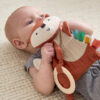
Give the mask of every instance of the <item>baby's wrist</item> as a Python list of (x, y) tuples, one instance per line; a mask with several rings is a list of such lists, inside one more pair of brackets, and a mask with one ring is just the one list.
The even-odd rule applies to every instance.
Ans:
[(43, 64), (51, 64), (51, 61), (47, 59), (42, 59), (41, 62)]

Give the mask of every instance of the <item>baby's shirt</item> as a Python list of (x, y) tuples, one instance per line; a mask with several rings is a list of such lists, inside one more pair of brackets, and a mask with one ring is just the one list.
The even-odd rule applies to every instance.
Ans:
[(36, 58), (40, 58), (41, 60), (41, 50), (40, 48), (37, 52), (30, 57), (24, 66), (26, 71), (29, 72), (29, 68), (32, 67), (34, 67), (34, 63), (33, 63)]
[[(99, 100), (100, 96), (100, 60), (98, 61), (96, 61), (88, 70), (76, 83), (76, 91), (80, 93), (88, 100)], [(41, 60), (41, 49), (39, 49), (36, 53), (32, 55), (26, 63), (25, 66), (26, 71), (30, 71), (29, 70), (30, 67), (34, 67), (34, 63), (33, 63), (36, 58), (40, 58)]]

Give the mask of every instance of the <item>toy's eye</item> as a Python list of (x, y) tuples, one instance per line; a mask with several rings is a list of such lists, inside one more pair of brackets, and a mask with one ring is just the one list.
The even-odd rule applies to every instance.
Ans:
[(30, 24), (34, 23), (33, 22), (33, 20), (31, 20), (27, 23)]
[(46, 19), (49, 21), (50, 21), (50, 19)]
[(34, 33), (37, 35), (38, 35), (38, 33)]

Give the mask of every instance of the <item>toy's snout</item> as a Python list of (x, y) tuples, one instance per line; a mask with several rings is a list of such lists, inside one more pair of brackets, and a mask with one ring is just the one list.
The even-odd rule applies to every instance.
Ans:
[(45, 24), (44, 24), (40, 27), (43, 28), (47, 25)]
[(43, 24), (41, 27), (41, 29), (46, 29), (46, 31), (50, 31), (50, 27), (46, 24)]
[(55, 16), (53, 16), (49, 17), (45, 18), (45, 19), (41, 25), (39, 26), (41, 27), (36, 28), (36, 29), (32, 34), (30, 40), (33, 47), (38, 47), (44, 43), (50, 40), (51, 42), (51, 38), (52, 39), (57, 35), (59, 28), (60, 23), (60, 19), (59, 18)]

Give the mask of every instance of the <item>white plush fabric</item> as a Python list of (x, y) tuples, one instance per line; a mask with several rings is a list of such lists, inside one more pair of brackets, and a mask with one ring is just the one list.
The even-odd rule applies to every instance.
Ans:
[[(38, 8), (43, 11), (43, 12), (48, 13), (54, 16), (58, 16), (63, 20), (72, 19), (82, 21), (89, 24), (93, 27), (94, 31), (94, 36), (98, 39), (100, 39), (100, 0), (7, 0), (1, 0), (0, 3), (0, 100), (64, 100), (65, 95), (64, 97), (63, 93), (56, 89), (50, 96), (44, 96), (39, 93), (38, 94), (34, 88), (31, 77), (30, 78), (29, 74), (24, 71), (24, 64), (30, 56), (30, 54), (24, 52), (16, 49), (8, 42), (4, 35), (4, 25), (7, 18), (11, 13), (13, 11), (17, 8), (21, 6), (30, 5), (28, 6), (32, 5)], [(75, 96), (76, 100), (85, 100), (81, 95), (77, 94)]]
[(53, 36), (55, 36), (53, 35), (57, 33), (55, 32), (59, 29), (60, 21), (59, 17), (53, 16), (49, 16), (51, 17), (47, 17), (43, 22), (43, 25), (45, 25), (42, 29), (42, 26), (37, 28), (32, 34), (31, 37), (30, 41), (31, 39), (31, 43), (33, 47), (36, 47), (42, 44), (48, 40)]

